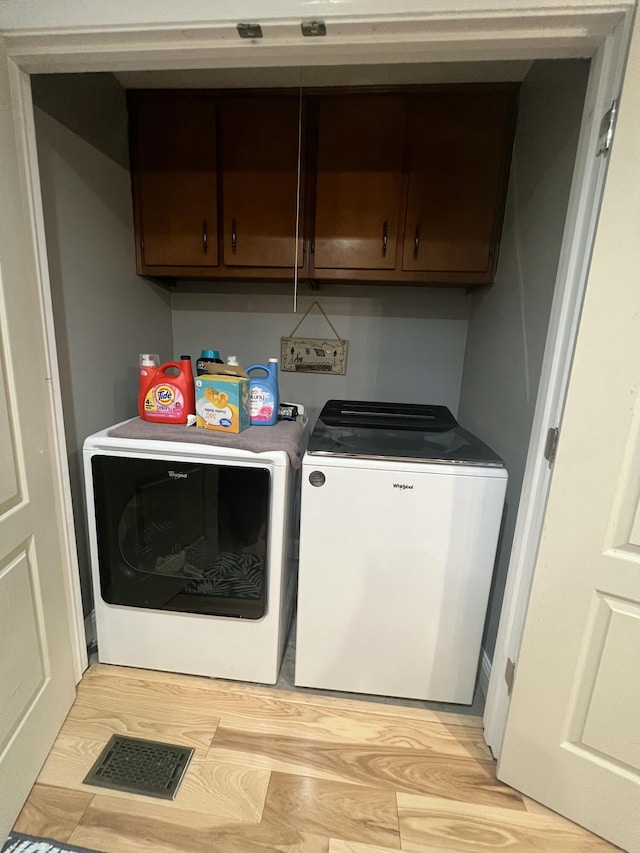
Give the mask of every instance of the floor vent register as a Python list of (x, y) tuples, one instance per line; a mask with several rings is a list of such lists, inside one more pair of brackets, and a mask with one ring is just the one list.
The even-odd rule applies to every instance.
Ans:
[(193, 748), (121, 736), (113, 735), (84, 780), (84, 784), (165, 799), (174, 799), (193, 754)]

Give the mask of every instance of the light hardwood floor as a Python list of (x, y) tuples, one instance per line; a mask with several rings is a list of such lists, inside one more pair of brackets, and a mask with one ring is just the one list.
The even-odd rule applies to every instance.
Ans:
[[(535, 851), (539, 853), (614, 850), (610, 845), (526, 798), (496, 779), (495, 765), (483, 740), (479, 717), (332, 698), (177, 675), (95, 664), (87, 671), (79, 686), (76, 701), (14, 829), (112, 853), (255, 853), (387, 853), (391, 851)], [(110, 736), (115, 733), (191, 746), (196, 750), (174, 802), (87, 787), (81, 783)]]

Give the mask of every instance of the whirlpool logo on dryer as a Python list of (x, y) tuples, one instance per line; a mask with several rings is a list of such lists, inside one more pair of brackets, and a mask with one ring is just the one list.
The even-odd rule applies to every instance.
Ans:
[(168, 476), (173, 479), (186, 479), (189, 475), (185, 472), (177, 472), (173, 470), (169, 470), (168, 472)]
[(392, 488), (403, 490), (413, 490), (414, 486), (413, 484), (401, 483), (394, 483)]

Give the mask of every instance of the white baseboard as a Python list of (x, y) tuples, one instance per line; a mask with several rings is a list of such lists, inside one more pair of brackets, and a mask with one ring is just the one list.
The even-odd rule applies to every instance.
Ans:
[(491, 673), (492, 663), (484, 649), (482, 649), (481, 659), (478, 680), (478, 684), (482, 692), (485, 699), (486, 700), (488, 694), (489, 682)]

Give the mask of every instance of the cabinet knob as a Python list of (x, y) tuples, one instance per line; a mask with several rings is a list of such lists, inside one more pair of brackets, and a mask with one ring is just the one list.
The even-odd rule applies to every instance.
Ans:
[(419, 224), (415, 227), (414, 246), (413, 255), (414, 259), (418, 258), (419, 249), (420, 233), (420, 228)]
[(383, 224), (382, 248), (382, 253), (383, 257), (386, 257), (388, 240), (388, 221), (385, 220)]
[(231, 244), (233, 253), (236, 253), (237, 245), (237, 241), (236, 220), (233, 218), (232, 223)]
[(207, 221), (203, 219), (202, 226), (202, 235), (203, 251), (206, 256), (208, 249), (208, 232)]

